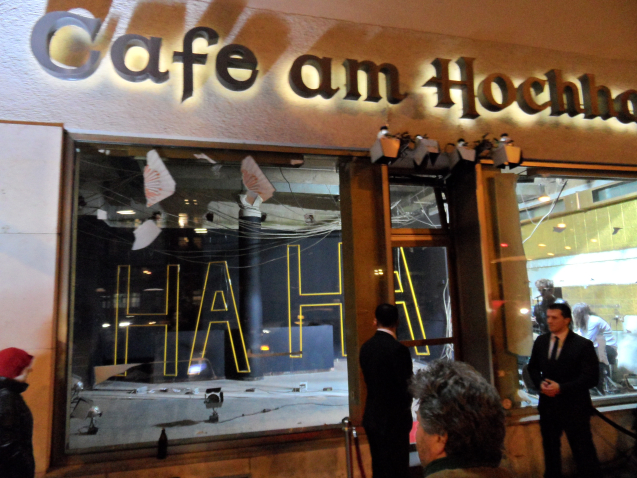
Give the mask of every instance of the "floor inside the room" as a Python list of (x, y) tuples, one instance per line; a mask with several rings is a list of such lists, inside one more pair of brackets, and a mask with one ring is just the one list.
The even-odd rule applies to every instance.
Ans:
[[(347, 361), (338, 359), (333, 370), (324, 372), (275, 375), (252, 381), (219, 380), (149, 384), (109, 380), (80, 393), (80, 397), (100, 409), (103, 415), (94, 419), (98, 430), (96, 434), (87, 434), (90, 419), (81, 416), (70, 419), (70, 450), (130, 444), (156, 443), (164, 427), (169, 440), (224, 436), (275, 430), (284, 430), (340, 424), (342, 419), (349, 415), (347, 376)], [(210, 388), (221, 388), (224, 400), (219, 408), (211, 409), (204, 404), (205, 391)], [(209, 420), (215, 410), (218, 415), (218, 422), (214, 423)]]

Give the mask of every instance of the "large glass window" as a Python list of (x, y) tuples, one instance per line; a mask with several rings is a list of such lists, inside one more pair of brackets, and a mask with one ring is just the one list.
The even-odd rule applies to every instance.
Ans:
[[(637, 393), (637, 363), (634, 351), (637, 346), (637, 303), (635, 299), (637, 290), (637, 181), (605, 179), (598, 176), (586, 177), (586, 173), (564, 177), (549, 175), (546, 168), (538, 175), (533, 169), (517, 168), (510, 174), (503, 174), (495, 182), (496, 237), (494, 241), (504, 301), (496, 305), (504, 309), (508, 350), (518, 356), (520, 390), (516, 399), (520, 406), (537, 405), (538, 394), (525, 370), (530, 348), (537, 335), (548, 331), (546, 323), (546, 306), (557, 301), (568, 302), (574, 313), (573, 330), (593, 341), (600, 361), (600, 382), (590, 391), (594, 399)], [(516, 207), (507, 206), (508, 195), (507, 188), (515, 188)]]
[(160, 165), (147, 162), (149, 147), (78, 144), (71, 330), (69, 348), (72, 375), (66, 443), (71, 454), (107, 447), (156, 443), (163, 427), (169, 440), (218, 438), (245, 434), (249, 436), (339, 424), (348, 413), (347, 351), (345, 347), (339, 185), (336, 160), (309, 155), (292, 160), (272, 154), (251, 153), (273, 194), (260, 204), (260, 176), (253, 167), (242, 173), (241, 160), (250, 153), (206, 150), (206, 157), (193, 150), (157, 149)]

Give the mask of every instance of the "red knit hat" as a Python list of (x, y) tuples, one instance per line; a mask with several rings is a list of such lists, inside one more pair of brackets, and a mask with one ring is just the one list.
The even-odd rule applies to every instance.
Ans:
[(30, 364), (34, 357), (21, 349), (11, 347), (0, 351), (0, 377), (3, 377), (13, 379), (19, 376), (26, 367)]

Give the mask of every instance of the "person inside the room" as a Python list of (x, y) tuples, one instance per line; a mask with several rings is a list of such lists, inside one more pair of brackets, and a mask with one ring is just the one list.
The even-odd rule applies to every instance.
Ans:
[(544, 278), (536, 281), (535, 286), (540, 294), (540, 302), (533, 307), (533, 318), (540, 328), (540, 334), (547, 333), (549, 330), (547, 324), (547, 310), (549, 306), (555, 303), (566, 303), (563, 299), (555, 297), (554, 281)]
[(509, 471), (500, 466), (505, 435), (505, 415), (497, 390), (473, 368), (465, 363), (439, 359), (432, 362), (425, 368), (418, 371), (412, 380), (410, 390), (418, 403), (418, 425), (416, 435), (416, 446), (425, 477), (432, 478), (454, 477), (459, 478), (508, 478), (513, 476)]
[(610, 377), (610, 366), (616, 363), (618, 353), (617, 348), (617, 341), (614, 335), (611, 327), (604, 319), (593, 313), (589, 305), (585, 303), (578, 303), (573, 306), (572, 312), (574, 321), (574, 331), (593, 342), (600, 364), (600, 379), (597, 388), (601, 393), (604, 393), (604, 381)]
[(28, 388), (27, 379), (31, 371), (34, 357), (23, 350), (11, 347), (0, 351), (0, 478), (33, 478), (35, 474), (35, 466), (32, 443), (33, 423), (32, 415), (21, 394)]

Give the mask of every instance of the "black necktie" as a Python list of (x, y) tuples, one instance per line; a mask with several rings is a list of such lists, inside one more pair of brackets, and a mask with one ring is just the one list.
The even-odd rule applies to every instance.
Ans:
[(554, 361), (557, 360), (557, 355), (559, 343), (559, 337), (555, 336), (555, 338), (552, 351), (551, 352), (550, 360)]

